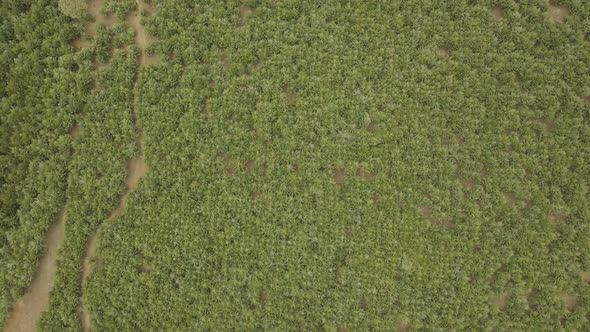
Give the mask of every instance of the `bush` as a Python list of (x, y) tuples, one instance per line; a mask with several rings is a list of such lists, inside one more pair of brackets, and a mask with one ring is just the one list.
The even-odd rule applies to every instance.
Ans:
[(58, 4), (60, 11), (64, 14), (73, 18), (83, 18), (85, 14), (86, 6), (86, 2), (82, 0), (59, 0)]

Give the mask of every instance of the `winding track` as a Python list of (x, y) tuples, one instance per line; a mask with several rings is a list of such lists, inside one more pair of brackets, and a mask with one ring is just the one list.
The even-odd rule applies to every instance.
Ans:
[[(145, 162), (143, 156), (143, 132), (139, 124), (138, 115), (136, 109), (137, 97), (135, 94), (131, 106), (131, 110), (137, 133), (136, 142), (138, 150), (138, 155), (133, 159), (129, 160), (126, 182), (126, 190), (120, 198), (117, 206), (112, 212), (109, 217), (109, 221), (123, 212), (125, 207), (125, 201), (128, 195), (136, 186), (139, 181), (148, 171), (148, 166)], [(143, 0), (136, 0), (136, 10), (128, 15), (125, 22), (136, 31), (135, 44), (140, 50), (139, 68), (141, 68), (159, 61), (158, 57), (145, 55), (145, 50), (151, 42), (152, 38), (145, 30), (140, 22), (141, 17), (140, 14), (147, 6)], [(98, 237), (97, 233), (90, 235), (88, 240), (84, 256), (84, 267), (81, 281), (83, 286), (94, 269), (95, 264), (88, 264), (89, 260), (96, 255), (96, 245)], [(89, 312), (81, 303), (79, 310), (83, 331), (88, 332), (92, 331), (91, 324), (91, 317)], [(95, 18), (97, 22), (109, 22), (109, 19), (102, 16), (99, 11), (101, 0), (93, 0), (89, 5), (89, 11)], [(86, 32), (94, 31), (93, 26), (88, 26)]]
[[(36, 331), (36, 325), (49, 304), (49, 294), (54, 282), (56, 271), (56, 259), (65, 235), (66, 212), (64, 208), (59, 212), (56, 223), (49, 227), (45, 241), (45, 252), (32, 283), (24, 296), (17, 300), (13, 309), (4, 326), (4, 332), (23, 332)], [(119, 200), (119, 204), (109, 216), (109, 221), (123, 212), (127, 195), (134, 189), (138, 182), (148, 171), (148, 166), (143, 159), (143, 132), (139, 126), (138, 115), (135, 107), (138, 96), (134, 96), (131, 106), (131, 110), (137, 132), (136, 143), (138, 150), (138, 155), (133, 159), (129, 160), (126, 182), (126, 190)], [(145, 56), (145, 50), (153, 40), (140, 23), (140, 13), (148, 7), (143, 0), (136, 0), (136, 10), (128, 15), (125, 22), (136, 30), (135, 44), (140, 50), (139, 68), (159, 62), (158, 56)], [(103, 24), (110, 26), (118, 21), (113, 15), (105, 16), (99, 13), (104, 0), (93, 0), (88, 2), (87, 12), (94, 18), (94, 22), (88, 22), (85, 29), (86, 36), (91, 36), (95, 33), (97, 24)], [(81, 279), (82, 286), (93, 271), (96, 263), (89, 263), (90, 258), (95, 257), (98, 234), (94, 233), (88, 239), (84, 256), (84, 264)], [(82, 303), (78, 309), (83, 331), (91, 331), (91, 316)], [(89, 46), (86, 39), (77, 39), (71, 43), (76, 47), (85, 48)], [(77, 133), (71, 133), (74, 137)]]
[(45, 241), (45, 253), (39, 264), (36, 274), (31, 285), (24, 296), (17, 300), (12, 312), (5, 324), (4, 329), (5, 332), (23, 332), (36, 331), (36, 324), (49, 304), (49, 292), (53, 286), (56, 269), (56, 258), (64, 238), (66, 217), (66, 212), (64, 207), (58, 214), (56, 223), (50, 226)]

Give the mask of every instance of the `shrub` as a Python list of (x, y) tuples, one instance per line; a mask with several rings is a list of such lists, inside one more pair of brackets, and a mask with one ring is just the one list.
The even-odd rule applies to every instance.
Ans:
[(59, 0), (58, 4), (60, 11), (64, 14), (73, 18), (83, 18), (85, 13), (86, 6), (86, 2), (82, 0)]

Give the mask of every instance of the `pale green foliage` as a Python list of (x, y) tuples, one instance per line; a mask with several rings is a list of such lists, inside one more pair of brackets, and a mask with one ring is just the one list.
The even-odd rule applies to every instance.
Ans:
[(86, 5), (86, 1), (82, 0), (58, 0), (58, 7), (64, 14), (73, 18), (83, 18), (85, 14)]

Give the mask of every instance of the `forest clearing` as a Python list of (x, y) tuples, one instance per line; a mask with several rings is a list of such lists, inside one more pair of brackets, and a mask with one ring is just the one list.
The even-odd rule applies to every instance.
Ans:
[(417, 331), (421, 330), (582, 331), (590, 329), (590, 4), (577, 0), (390, 1), (226, 0), (11, 0), (0, 4), (0, 320), (4, 331)]

